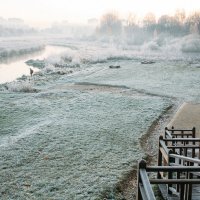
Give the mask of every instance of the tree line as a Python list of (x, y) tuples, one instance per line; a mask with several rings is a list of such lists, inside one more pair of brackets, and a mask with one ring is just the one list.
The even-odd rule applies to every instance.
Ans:
[(123, 34), (130, 39), (139, 38), (136, 36), (148, 38), (151, 37), (155, 37), (160, 34), (169, 34), (173, 36), (182, 36), (187, 35), (193, 33), (200, 34), (200, 11), (196, 11), (186, 16), (186, 12), (183, 10), (177, 10), (173, 16), (163, 15), (156, 19), (156, 17), (152, 12), (145, 15), (143, 19), (139, 21), (136, 15), (130, 14), (127, 19), (120, 19), (119, 15), (113, 12), (103, 15), (100, 21), (99, 25), (96, 29), (96, 34), (104, 36), (120, 36)]

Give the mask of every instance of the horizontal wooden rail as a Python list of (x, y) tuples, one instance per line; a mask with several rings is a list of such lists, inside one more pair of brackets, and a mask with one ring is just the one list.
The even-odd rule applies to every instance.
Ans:
[(200, 147), (200, 146), (194, 145), (182, 145), (178, 144), (177, 146), (168, 146), (170, 145), (166, 146), (171, 149), (181, 149), (179, 148), (186, 149), (199, 149)]
[(167, 135), (171, 137), (176, 136), (193, 136), (193, 135), (192, 131), (191, 133), (183, 133), (185, 132), (181, 133), (177, 132), (179, 133), (172, 133), (167, 130), (165, 132)]
[(171, 133), (172, 136), (192, 136), (192, 133)]
[(171, 128), (171, 129), (167, 127), (165, 127), (165, 138), (169, 137), (170, 138), (190, 138), (188, 137), (193, 138), (197, 137), (196, 136), (196, 130), (194, 126), (192, 129), (174, 129), (174, 127)]
[(185, 132), (189, 132), (194, 130), (192, 129), (166, 129), (169, 131), (178, 132), (182, 131)]
[(182, 160), (187, 161), (194, 163), (200, 164), (200, 159), (197, 159), (193, 158), (180, 155), (174, 154), (169, 154), (169, 157), (173, 158), (177, 158)]
[(200, 142), (200, 138), (164, 138), (163, 141), (174, 142)]
[(187, 131), (190, 132), (188, 131), (195, 132), (196, 130), (196, 128), (194, 127), (191, 129), (175, 129), (172, 125), (172, 128), (165, 127), (165, 131), (170, 131), (175, 132), (180, 131), (178, 132), (183, 131), (183, 132)]
[(200, 179), (149, 179), (149, 182), (152, 184), (200, 184)]
[(156, 172), (160, 171), (165, 172), (170, 172), (168, 171), (173, 172), (200, 172), (200, 165), (199, 167), (189, 166), (172, 166), (174, 167), (168, 166), (148, 166), (147, 168), (146, 166), (146, 171), (149, 172)]

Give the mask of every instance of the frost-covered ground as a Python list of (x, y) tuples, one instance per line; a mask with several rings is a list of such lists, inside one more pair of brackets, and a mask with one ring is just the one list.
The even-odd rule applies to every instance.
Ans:
[[(23, 77), (17, 82), (7, 83), (0, 86), (0, 191), (1, 199), (101, 199), (102, 194), (107, 190), (111, 198), (115, 186), (123, 177), (125, 173), (130, 171), (144, 154), (144, 150), (140, 147), (140, 138), (147, 133), (148, 129), (161, 114), (166, 109), (175, 102), (189, 101), (200, 102), (199, 90), (200, 76), (199, 60), (197, 54), (185, 54), (180, 51), (166, 53), (166, 47), (161, 51), (150, 51), (147, 44), (138, 51), (138, 47), (117, 46), (99, 43), (72, 42), (62, 41), (67, 50), (58, 55), (52, 55), (42, 60), (28, 61), (36, 66), (43, 64), (38, 73), (34, 74), (33, 78), (29, 81), (29, 77)], [(145, 59), (153, 59), (156, 63), (144, 65), (140, 63)], [(119, 69), (110, 69), (109, 65), (120, 65)], [(60, 41), (52, 43), (61, 45)]]
[(149, 64), (143, 65), (138, 61), (129, 60), (127, 61), (119, 61), (116, 63), (122, 67), (118, 69), (110, 69), (103, 64), (98, 64), (97, 69), (101, 69), (96, 73), (92, 73), (87, 76), (81, 76), (79, 81), (84, 82), (88, 82), (100, 84), (117, 85), (123, 85), (140, 92), (148, 94), (155, 95), (172, 98), (177, 98), (181, 100), (190, 101), (200, 101), (199, 88), (200, 90), (200, 68), (196, 66), (193, 66), (184, 61), (156, 61), (156, 63), (148, 65)]
[(95, 199), (105, 190), (109, 188), (112, 191), (113, 186), (118, 182), (124, 173), (131, 169), (143, 155), (143, 152), (139, 144), (139, 139), (147, 130), (155, 118), (157, 118), (161, 111), (169, 105), (167, 101), (157, 97), (151, 97), (140, 95), (126, 95), (124, 91), (119, 89), (119, 92), (113, 94), (109, 92), (82, 92), (78, 90), (64, 89), (61, 90), (53, 89), (35, 94), (1, 94), (1, 105), (5, 105), (1, 109), (1, 135), (0, 152), (1, 162), (0, 160), (1, 193), (3, 198), (20, 199)]

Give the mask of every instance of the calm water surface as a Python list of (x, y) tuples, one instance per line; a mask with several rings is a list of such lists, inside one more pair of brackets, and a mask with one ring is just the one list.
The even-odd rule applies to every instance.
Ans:
[[(17, 57), (13, 58), (6, 62), (2, 63), (0, 63), (0, 84), (13, 81), (23, 75), (30, 75), (30, 67), (25, 62), (28, 60), (33, 59), (37, 60), (36, 59), (42, 60), (47, 58), (52, 55), (59, 54), (65, 51), (66, 49), (65, 47), (53, 46), (46, 46), (45, 49), (38, 52), (34, 52), (34, 53), (19, 57)], [(35, 71), (39, 71), (39, 69), (32, 67), (34, 70)]]

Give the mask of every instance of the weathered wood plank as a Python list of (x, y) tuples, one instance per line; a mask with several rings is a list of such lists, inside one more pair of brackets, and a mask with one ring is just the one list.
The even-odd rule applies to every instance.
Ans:
[(182, 160), (188, 161), (193, 163), (197, 163), (200, 164), (200, 160), (198, 159), (193, 158), (180, 155), (174, 154), (170, 154), (170, 157), (174, 158), (178, 158)]
[(149, 179), (150, 183), (153, 184), (190, 184), (188, 183), (195, 184), (200, 184), (200, 179)]
[(200, 172), (200, 166), (196, 167), (192, 166), (172, 166), (174, 167), (168, 166), (148, 166), (147, 168), (146, 166), (146, 171), (149, 172), (154, 172), (161, 171), (166, 172), (170, 171), (179, 172)]
[(141, 180), (143, 184), (144, 190), (147, 197), (147, 199), (151, 200), (155, 200), (155, 198), (154, 194), (152, 190), (151, 183), (150, 185), (149, 179), (147, 175), (147, 173), (145, 169), (140, 169), (140, 174)]
[[(167, 191), (167, 186), (162, 184), (163, 185), (158, 185), (160, 191), (163, 198), (163, 199), (170, 200), (178, 200), (181, 198), (173, 194), (168, 194)], [(192, 200), (199, 200), (200, 198), (200, 186), (199, 184), (195, 184), (192, 191)]]
[(158, 185), (160, 191), (163, 198), (163, 199), (170, 200), (179, 200), (179, 197), (176, 196), (172, 194), (168, 194), (167, 190), (167, 186), (162, 184), (163, 185)]

